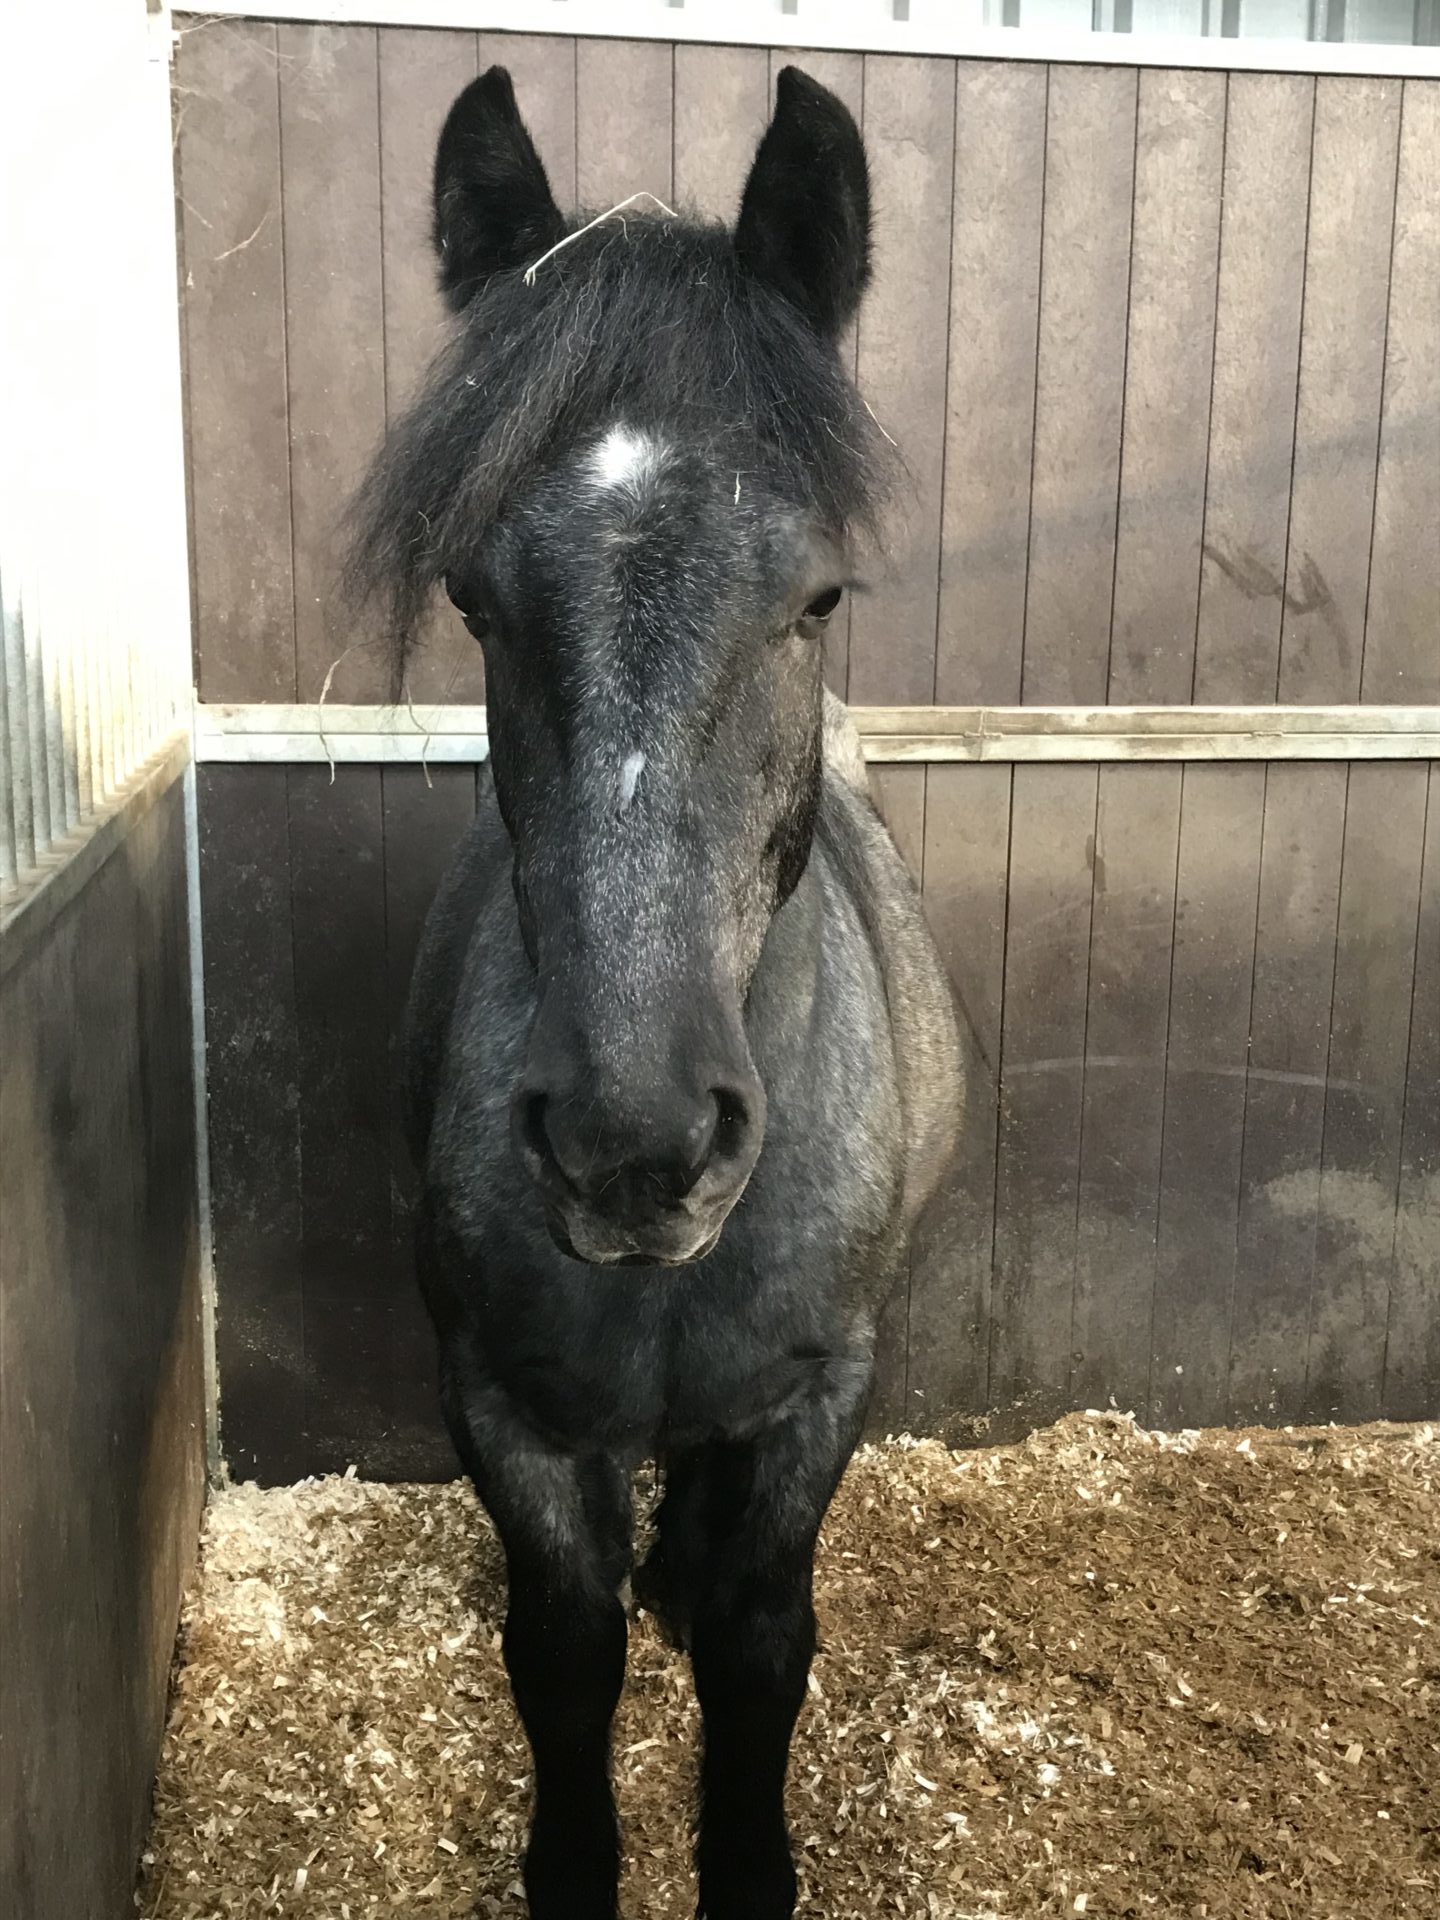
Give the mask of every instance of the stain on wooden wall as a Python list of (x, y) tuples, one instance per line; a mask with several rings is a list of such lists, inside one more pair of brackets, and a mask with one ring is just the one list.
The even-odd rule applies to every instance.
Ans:
[[(207, 701), (316, 700), (333, 662), (332, 699), (383, 699), (382, 668), (345, 623), (334, 594), (336, 531), (347, 493), (442, 333), (427, 239), (429, 171), (442, 114), (465, 82), (493, 60), (509, 64), (562, 206), (602, 207), (640, 189), (730, 218), (781, 67), (792, 57), (842, 94), (864, 125), (877, 210), (876, 282), (849, 343), (863, 390), (910, 467), (887, 558), (829, 648), (831, 680), (859, 704), (1440, 701), (1440, 505), (1436, 282), (1440, 275), (1439, 82), (1065, 66), (322, 25), (194, 21), (182, 35), (176, 87), (197, 658)], [(424, 702), (481, 697), (479, 657), (448, 611), (436, 611), (411, 691)]]
[[(969, 1110), (961, 1159), (886, 1316), (873, 1426), (1010, 1437), (1071, 1407), (1113, 1404), (1160, 1424), (1416, 1417), (1440, 1411), (1440, 765), (941, 766), (878, 769), (880, 802), (913, 872), (966, 1016)], [(274, 1479), (349, 1465), (399, 1478), (453, 1471), (436, 1413), (433, 1348), (411, 1277), (409, 1174), (391, 1094), (396, 1025), (425, 907), (476, 800), (475, 770), (355, 767), (208, 767), (200, 773), (212, 1156), (225, 1444), (234, 1472)]]

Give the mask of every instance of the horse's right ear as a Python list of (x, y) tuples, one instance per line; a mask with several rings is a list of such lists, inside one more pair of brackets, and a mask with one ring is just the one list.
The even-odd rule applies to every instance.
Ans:
[(775, 114), (761, 142), (744, 191), (733, 242), (743, 268), (773, 286), (803, 312), (823, 338), (834, 339), (854, 312), (870, 276), (870, 197), (868, 169), (862, 140), (851, 114), (837, 97), (795, 67), (784, 68), (777, 78)]
[(495, 272), (528, 264), (564, 236), (565, 223), (553, 197), (542, 162), (519, 113), (509, 71), (495, 65), (464, 89), (452, 107), (438, 140), (433, 183), (434, 240), (440, 258), (442, 288), (450, 305), (458, 311)]

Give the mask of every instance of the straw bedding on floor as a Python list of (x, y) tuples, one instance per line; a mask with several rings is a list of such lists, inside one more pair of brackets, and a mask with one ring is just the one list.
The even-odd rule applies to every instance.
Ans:
[[(1060, 1915), (1216, 1920), (1430, 1920), (1440, 1913), (1440, 1436), (1428, 1428), (1152, 1435), (1121, 1416), (1075, 1415), (1017, 1447), (950, 1453), (935, 1444), (891, 1443), (859, 1455), (830, 1514), (817, 1567), (821, 1649), (794, 1754), (790, 1800), (807, 1916), (820, 1920), (1031, 1920)], [(467, 1487), (380, 1487), (345, 1478), (275, 1492), (235, 1487), (213, 1501), (178, 1652), (175, 1694), (137, 1906), (151, 1920), (270, 1914), (365, 1920), (373, 1916), (523, 1916), (518, 1880), (530, 1771), (500, 1664), (503, 1572), (495, 1540)], [(692, 1920), (688, 1830), (697, 1721), (687, 1668), (641, 1614), (633, 1624), (628, 1686), (615, 1731), (615, 1771), (628, 1855), (622, 1909), (628, 1920)]]

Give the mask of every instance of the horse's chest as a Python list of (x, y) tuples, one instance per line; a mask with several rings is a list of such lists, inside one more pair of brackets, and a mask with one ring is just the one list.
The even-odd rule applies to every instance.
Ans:
[(786, 1303), (725, 1286), (722, 1276), (697, 1272), (636, 1282), (629, 1298), (611, 1296), (600, 1313), (580, 1301), (572, 1314), (555, 1313), (501, 1364), (508, 1388), (559, 1442), (578, 1447), (598, 1445), (638, 1457), (662, 1446), (747, 1431), (777, 1416), (802, 1390), (819, 1353), (832, 1345), (806, 1315), (787, 1310)]

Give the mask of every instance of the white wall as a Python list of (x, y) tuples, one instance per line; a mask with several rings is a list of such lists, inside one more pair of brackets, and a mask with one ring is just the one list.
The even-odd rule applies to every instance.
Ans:
[(159, 0), (73, 0), (62, 9), (38, 0), (13, 0), (0, 10), (0, 593), (3, 597), (4, 664), (0, 679), (0, 898), (7, 906), (59, 857), (156, 749), (189, 720), (191, 678), (169, 78), (170, 21)]

